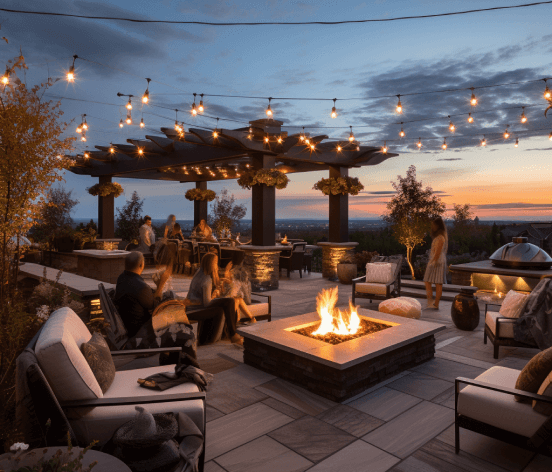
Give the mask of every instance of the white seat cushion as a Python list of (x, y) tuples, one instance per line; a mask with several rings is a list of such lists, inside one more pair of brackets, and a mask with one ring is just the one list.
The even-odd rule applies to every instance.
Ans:
[[(70, 423), (78, 439), (84, 444), (88, 444), (93, 440), (98, 440), (102, 446), (110, 439), (118, 427), (132, 419), (136, 414), (135, 405), (126, 405), (124, 406), (111, 406), (80, 409), (70, 409), (66, 412)], [(157, 373), (163, 372), (174, 371), (174, 365), (167, 365), (117, 372), (113, 383), (104, 395), (104, 398), (123, 398), (143, 396), (198, 392), (197, 386), (190, 382), (173, 387), (163, 392), (141, 387), (137, 382), (138, 378), (144, 378)], [(204, 410), (202, 400), (185, 400), (161, 403), (149, 403), (141, 405), (152, 414), (172, 412), (176, 414), (180, 412), (187, 414), (203, 433)]]
[[(472, 386), (468, 386), (459, 391), (458, 404), (458, 412), (468, 417), (510, 432), (530, 438), (548, 418), (532, 409), (531, 404), (516, 402), (513, 395)], [(478, 376), (476, 380), (503, 387), (514, 388), (520, 371), (499, 366), (495, 366)]]
[(355, 288), (356, 292), (368, 294), (382, 295), (386, 295), (386, 285), (378, 283), (356, 283)]
[[(507, 320), (499, 320), (500, 328), (500, 333), (499, 331), (500, 338), (514, 338), (514, 322)], [(496, 319), (503, 316), (498, 312), (487, 311), (485, 323), (496, 337)]]
[(372, 263), (366, 263), (366, 283), (380, 283), (387, 284), (393, 281), (395, 276), (396, 264), (383, 262), (376, 262)]
[(269, 312), (269, 304), (267, 303), (254, 303), (252, 304), (247, 306), (247, 307), (253, 316), (255, 317), (263, 315), (267, 315)]
[(41, 332), (35, 348), (35, 352), (38, 362), (58, 400), (62, 402), (67, 401), (99, 398), (103, 396), (102, 391), (89, 365), (80, 349), (81, 345), (91, 339), (91, 334), (81, 319), (69, 308), (62, 308), (55, 311), (47, 321)]
[(381, 312), (409, 318), (419, 319), (421, 315), (421, 305), (419, 301), (410, 297), (399, 297), (386, 300), (380, 303), (378, 309)]

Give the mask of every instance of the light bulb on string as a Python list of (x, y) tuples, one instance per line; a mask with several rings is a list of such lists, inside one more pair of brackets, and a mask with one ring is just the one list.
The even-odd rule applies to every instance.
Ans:
[(119, 123), (119, 127), (122, 128), (123, 128), (124, 124), (123, 125), (123, 120), (121, 119)]
[(84, 158), (87, 159), (90, 157), (88, 152), (84, 152)]
[(422, 146), (421, 138), (418, 139), (420, 140), (416, 143), (418, 148), (420, 149)]
[(481, 146), (484, 147), (485, 147), (487, 143), (485, 138), (484, 136), (480, 143)]
[(315, 149), (315, 144), (313, 143), (311, 143), (310, 146), (311, 151), (314, 151)]
[(441, 146), (443, 150), (446, 150), (448, 146), (446, 142), (446, 137), (445, 137), (443, 142), (442, 146)]
[(396, 108), (396, 112), (400, 114), (404, 111), (403, 110), (400, 98), (400, 94), (397, 95), (398, 99), (398, 102)]
[(388, 150), (388, 147), (386, 145), (386, 141), (384, 141), (384, 144), (382, 148), (381, 147), (381, 151), (383, 154), (387, 154)]
[(305, 139), (305, 129), (303, 126), (302, 130), (303, 129), (302, 133), (300, 135), (299, 139), (302, 143)]
[(470, 104), (472, 107), (477, 105), (478, 102), (477, 99), (474, 94), (474, 87), (471, 87), (472, 92), (470, 100)]
[(84, 135), (82, 135), (81, 140), (82, 142), (86, 142), (87, 140), (86, 136)]
[(9, 81), (10, 71), (8, 67), (6, 67), (6, 71), (4, 75), (2, 76), (1, 81), (4, 86), (8, 85), (9, 83)]
[(131, 99), (129, 96), (129, 100), (127, 104), (126, 105), (127, 110), (132, 110), (132, 106)]
[(83, 124), (82, 122), (82, 127), (84, 130), (88, 130), (89, 127), (88, 127), (86, 119), (85, 118)]
[(280, 135), (277, 139), (277, 141), (280, 145), (283, 141), (283, 140), (281, 136)]
[(148, 80), (148, 85), (146, 86), (146, 90), (142, 96), (142, 103), (148, 103), (149, 101), (149, 85), (151, 81), (151, 79), (146, 78), (147, 82)]
[(506, 127), (504, 134), (503, 133), (504, 139), (508, 139), (510, 135), (509, 130), (508, 132), (508, 127)]
[(341, 145), (337, 145), (336, 150), (337, 152), (341, 152), (342, 150), (342, 149)]
[(360, 151), (360, 145), (357, 145), (356, 150), (359, 151)]
[(141, 156), (143, 156), (144, 152), (142, 148), (138, 148), (138, 154)]
[(192, 105), (191, 112), (192, 116), (197, 116), (198, 112), (197, 110), (195, 101), (197, 93), (193, 93), (194, 97), (194, 100)]
[(516, 146), (516, 149), (519, 145), (519, 141), (517, 137), (514, 145), (515, 148)]
[(178, 117), (178, 109), (175, 109), (175, 120), (174, 129), (178, 132), (182, 131), (181, 130), (181, 128), (177, 121)]
[(76, 129), (76, 132), (80, 134), (81, 132), (82, 134), (82, 128), (80, 124)]
[(450, 114), (448, 117), (449, 117), (449, 129), (451, 132), (455, 132), (455, 126), (451, 120)]
[(401, 138), (405, 136), (405, 133), (403, 129), (403, 122), (401, 122), (401, 129), (399, 133), (399, 135)]
[(474, 122), (474, 118), (472, 117), (471, 112), (470, 112), (467, 119), (468, 123), (472, 123)]
[(73, 62), (68, 71), (66, 75), (66, 78), (68, 82), (74, 82), (75, 78), (75, 61), (78, 57), (79, 56), (75, 55), (73, 57)]
[(543, 79), (545, 83), (545, 89), (543, 95), (546, 100), (548, 100), (552, 99), (552, 93), (550, 89), (549, 89), (547, 85), (547, 81), (548, 79), (544, 78), (546, 79)]
[(269, 143), (269, 138), (268, 133), (264, 138), (264, 142), (267, 143)]
[(266, 113), (267, 117), (272, 118), (273, 116), (273, 112), (271, 108), (271, 103), (272, 97), (271, 97), (267, 99), (269, 100), (269, 102), (268, 106), (266, 110)]
[(549, 135), (549, 140), (551, 140), (552, 142), (552, 132), (550, 132)]
[(350, 132), (349, 139), (348, 137), (350, 143), (354, 142), (355, 138), (355, 137), (352, 130), (352, 126), (350, 126)]
[(115, 149), (112, 144), (111, 142), (110, 145), (109, 151), (112, 155), (113, 154), (115, 153)]
[(201, 113), (205, 112), (204, 111), (204, 107), (203, 100), (204, 93), (200, 94), (200, 100), (198, 108), (198, 112)]
[(524, 108), (526, 107), (522, 107), (522, 114), (520, 116), (520, 121), (521, 123), (525, 123), (527, 122), (527, 118), (524, 112)]
[(217, 139), (219, 134), (218, 129), (218, 125), (219, 119), (218, 117), (216, 118), (217, 122), (216, 127), (212, 134), (214, 139)]
[(129, 111), (127, 115), (126, 121), (127, 125), (131, 125), (132, 123), (132, 119), (130, 111)]
[(142, 116), (140, 123), (140, 128), (144, 128), (145, 126), (145, 124)]
[(334, 104), (332, 108), (331, 114), (331, 118), (336, 119), (338, 115), (337, 116), (336, 105), (336, 98), (333, 99)]

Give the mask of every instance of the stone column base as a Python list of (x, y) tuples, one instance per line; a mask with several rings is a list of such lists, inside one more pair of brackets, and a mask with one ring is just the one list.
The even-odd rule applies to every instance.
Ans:
[(322, 248), (322, 274), (324, 278), (335, 279), (337, 276), (337, 264), (348, 254), (352, 254), (355, 247), (359, 244), (355, 242), (337, 243), (333, 242), (320, 242), (316, 244)]
[(245, 255), (243, 264), (249, 274), (252, 291), (262, 291), (275, 290), (279, 288), (279, 258), (282, 248), (277, 246), (243, 246), (239, 248), (245, 251)]

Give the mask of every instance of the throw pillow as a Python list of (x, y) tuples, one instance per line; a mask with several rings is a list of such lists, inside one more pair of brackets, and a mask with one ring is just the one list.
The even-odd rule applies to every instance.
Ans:
[[(534, 410), (544, 415), (548, 416), (552, 416), (552, 403), (548, 403), (534, 400), (532, 405)], [(540, 387), (537, 393), (540, 395), (544, 395), (552, 398), (552, 371), (546, 378)]]
[(87, 342), (82, 344), (81, 350), (93, 373), (103, 393), (105, 393), (111, 385), (115, 377), (115, 367), (108, 344), (100, 333), (94, 332), (92, 338)]
[[(521, 390), (533, 393), (537, 393), (537, 392), (547, 377), (552, 371), (552, 347), (551, 347), (535, 355), (526, 365), (521, 372), (516, 382), (515, 388)], [(515, 395), (515, 400), (521, 402), (529, 402), (531, 401)]]
[(391, 263), (381, 262), (375, 262), (366, 264), (366, 283), (378, 283), (387, 284), (393, 281), (395, 273), (396, 265)]
[(526, 304), (528, 295), (517, 292), (511, 289), (507, 294), (502, 303), (499, 313), (501, 316), (511, 318), (519, 318)]

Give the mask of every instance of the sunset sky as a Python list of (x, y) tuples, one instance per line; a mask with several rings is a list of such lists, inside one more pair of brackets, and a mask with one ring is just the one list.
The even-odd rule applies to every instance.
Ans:
[[(545, 119), (544, 81), (476, 90), (478, 104), (473, 111), (474, 124), (468, 124), (464, 115), (451, 118), (458, 129), (451, 135), (448, 116), (470, 112), (470, 91), (402, 96), (403, 115), (394, 113), (397, 98), (370, 99), (366, 97), (485, 86), (552, 77), (552, 5), (438, 18), (335, 26), (242, 26), (236, 27), (155, 25), (27, 15), (0, 12), (1, 33), (10, 41), (0, 49), (4, 62), (22, 51), (29, 65), (25, 80), (31, 85), (50, 77), (63, 77), (75, 53), (88, 61), (76, 60), (76, 83), (59, 82), (48, 92), (53, 97), (67, 97), (61, 101), (71, 136), (85, 112), (89, 126), (87, 146), (125, 143), (127, 138), (140, 138), (174, 122), (174, 111), (144, 106), (135, 99), (133, 113), (135, 124), (143, 116), (148, 128), (144, 131), (137, 126), (118, 127), (119, 118), (124, 117), (126, 99), (117, 97), (117, 92), (140, 96), (146, 88), (145, 77), (151, 77), (151, 103), (189, 111), (194, 93), (297, 97), (337, 97), (338, 119), (330, 119), (331, 101), (273, 101), (274, 117), (291, 126), (304, 126), (307, 132), (345, 139), (350, 124), (361, 143), (380, 146), (386, 139), (391, 151), (400, 155), (377, 166), (351, 170), (365, 186), (365, 192), (350, 199), (350, 218), (373, 218), (382, 214), (392, 189), (390, 182), (414, 163), (419, 178), (441, 194), (449, 209), (453, 203), (471, 203), (479, 219), (551, 219), (552, 142), (547, 138), (552, 129), (552, 113)], [(519, 4), (522, 0), (351, 0), (329, 1), (301, 0), (226, 1), (128, 0), (92, 1), (52, 0), (3, 0), (0, 7), (102, 16), (223, 22), (240, 21), (334, 21), (418, 15)], [(193, 205), (182, 197), (190, 185), (116, 178), (126, 190), (115, 202), (120, 207), (135, 189), (145, 201), (144, 211), (156, 219), (174, 212), (180, 220), (193, 218)], [(277, 191), (277, 218), (327, 218), (328, 200), (311, 186), (327, 173), (290, 174), (291, 182), (287, 189)], [(207, 115), (220, 117), (223, 129), (244, 127), (223, 118), (244, 122), (265, 117), (266, 100), (207, 97), (205, 101)], [(66, 173), (64, 184), (80, 202), (73, 217), (97, 217), (97, 200), (85, 191), (98, 180)], [(250, 210), (250, 191), (243, 190), (233, 181), (208, 184), (214, 191), (227, 187)], [(214, 127), (214, 121), (206, 117), (193, 118), (183, 111), (178, 118), (199, 127)], [(524, 126), (518, 120), (524, 105), (528, 121)], [(500, 136), (508, 125), (512, 137), (506, 141)], [(397, 139), (403, 120), (407, 139)], [(79, 140), (74, 151), (82, 153), (86, 147)], [(488, 146), (477, 146), (485, 134)], [(439, 148), (446, 135), (448, 150)], [(284, 127), (291, 135), (301, 129)], [(422, 137), (422, 152), (414, 145)], [(339, 129), (314, 129), (326, 126), (343, 127)]]

